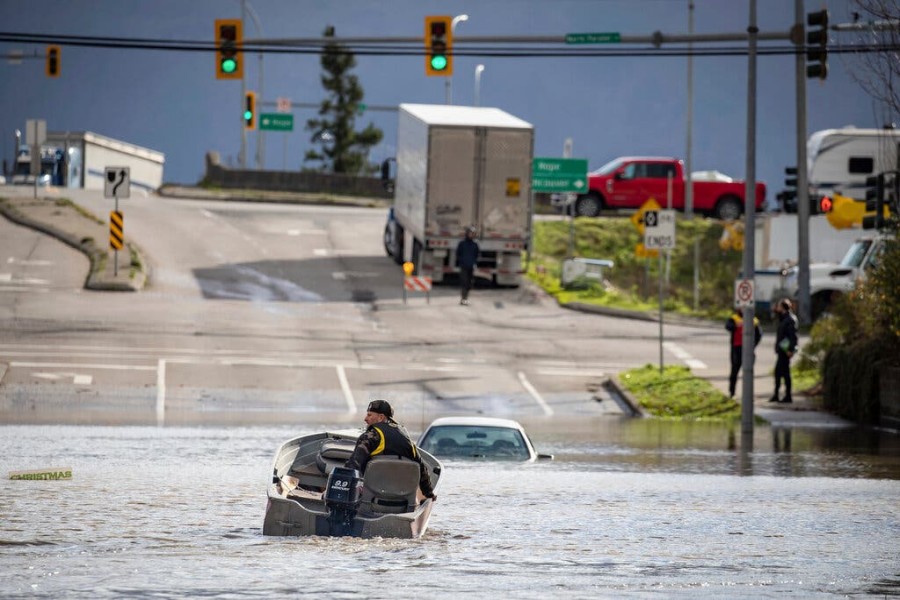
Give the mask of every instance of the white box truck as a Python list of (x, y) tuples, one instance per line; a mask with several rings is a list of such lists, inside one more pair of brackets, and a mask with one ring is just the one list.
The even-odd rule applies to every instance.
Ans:
[(399, 109), (394, 204), (389, 213), (384, 235), (385, 251), (399, 263), (412, 261), (417, 275), (431, 277), (434, 282), (441, 282), (447, 273), (457, 273), (455, 250), (467, 227), (475, 227), (480, 254), (475, 276), (491, 279), (496, 285), (517, 286), (523, 274), (522, 254), (530, 245), (532, 211), (531, 176), (534, 137), (532, 125), (497, 108), (442, 105), (400, 104)]

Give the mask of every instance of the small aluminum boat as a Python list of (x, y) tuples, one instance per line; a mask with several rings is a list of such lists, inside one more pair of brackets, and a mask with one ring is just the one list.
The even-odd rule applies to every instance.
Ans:
[[(371, 537), (417, 538), (425, 534), (434, 501), (423, 497), (419, 488), (419, 464), (413, 460), (392, 456), (375, 456), (369, 462), (363, 477), (358, 471), (344, 468), (345, 463), (352, 453), (360, 431), (336, 431), (311, 434), (292, 439), (281, 445), (275, 456), (272, 479), (267, 491), (268, 502), (263, 525), (263, 534), (274, 536), (303, 536), (307, 535)], [(430, 475), (433, 488), (437, 490), (442, 468), (440, 461), (427, 452), (419, 450), (419, 454)]]

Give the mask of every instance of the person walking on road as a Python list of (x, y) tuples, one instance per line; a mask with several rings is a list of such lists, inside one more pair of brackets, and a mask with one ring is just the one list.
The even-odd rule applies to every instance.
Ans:
[[(731, 333), (730, 354), (731, 369), (729, 379), (729, 395), (733, 398), (735, 394), (738, 374), (742, 366), (743, 345), (743, 322), (741, 310), (736, 307), (732, 314), (726, 322), (725, 327)], [(760, 341), (762, 334), (759, 321), (755, 316), (753, 320), (754, 328), (754, 350)]]
[(475, 235), (475, 228), (470, 226), (466, 228), (465, 237), (459, 243), (456, 250), (456, 265), (460, 271), (461, 294), (460, 305), (468, 305), (468, 296), (474, 281), (474, 271), (477, 264), (480, 249), (477, 243), (474, 239)]
[[(796, 351), (798, 343), (797, 332), (797, 319), (792, 310), (792, 302), (787, 299), (782, 299), (776, 306), (775, 310), (778, 320), (775, 347), (776, 357), (774, 394), (769, 401), (773, 402), (792, 403), (792, 383), (790, 369), (790, 360)], [(783, 378), (785, 385), (785, 397), (779, 400), (780, 383)]]

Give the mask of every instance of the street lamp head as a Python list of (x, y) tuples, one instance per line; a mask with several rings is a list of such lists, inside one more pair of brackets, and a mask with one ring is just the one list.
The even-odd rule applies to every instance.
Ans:
[(467, 14), (463, 14), (457, 16), (452, 19), (451, 24), (451, 31), (453, 31), (459, 22), (463, 22), (468, 20), (468, 16)]

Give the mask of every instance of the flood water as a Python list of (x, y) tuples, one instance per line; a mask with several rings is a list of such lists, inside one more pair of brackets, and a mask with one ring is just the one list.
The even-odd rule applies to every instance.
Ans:
[[(7, 598), (82, 598), (147, 597), (257, 598), (311, 596), (327, 598), (467, 597), (482, 598), (754, 597), (877, 597), (900, 595), (900, 458), (896, 434), (837, 429), (780, 430), (758, 427), (752, 453), (735, 449), (733, 432), (721, 426), (636, 422), (573, 426), (564, 431), (528, 426), (540, 451), (555, 454), (555, 460), (530, 464), (446, 462), (428, 532), (419, 540), (263, 537), (261, 529), (272, 457), (281, 441), (324, 428), (192, 428), (36, 426), (0, 426), (0, 596)], [(71, 481), (11, 481), (7, 471), (71, 466)]]

